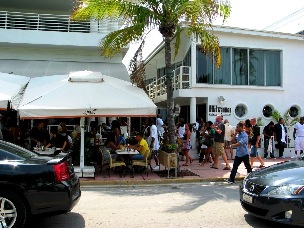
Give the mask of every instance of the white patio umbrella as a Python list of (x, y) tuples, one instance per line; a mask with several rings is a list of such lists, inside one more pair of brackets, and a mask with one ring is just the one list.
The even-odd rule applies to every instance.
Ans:
[(18, 104), (20, 101), (22, 94), (23, 91), (30, 79), (30, 77), (16, 75), (12, 74), (2, 73), (0, 71), (0, 110), (6, 110), (9, 101), (12, 102), (12, 108), (17, 108)]
[(80, 71), (78, 72), (73, 72), (68, 75), (47, 76), (32, 78), (27, 86), (18, 110), (21, 119), (62, 118), (73, 118), (80, 117), (81, 135), (81, 146), (80, 167), (84, 168), (84, 118), (87, 117), (139, 117), (156, 116), (156, 106), (144, 91), (128, 82), (96, 72), (86, 71)]

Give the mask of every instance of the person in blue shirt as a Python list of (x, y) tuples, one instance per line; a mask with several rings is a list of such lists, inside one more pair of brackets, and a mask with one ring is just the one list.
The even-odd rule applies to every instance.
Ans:
[(239, 165), (243, 162), (246, 168), (248, 173), (252, 172), (252, 169), (250, 163), (248, 147), (248, 136), (245, 131), (243, 122), (239, 122), (236, 127), (236, 132), (238, 132), (238, 134), (236, 138), (236, 143), (231, 145), (233, 146), (231, 147), (237, 147), (236, 149), (236, 153), (233, 165), (232, 171), (231, 171), (229, 179), (225, 179), (225, 181), (233, 185), (235, 178)]

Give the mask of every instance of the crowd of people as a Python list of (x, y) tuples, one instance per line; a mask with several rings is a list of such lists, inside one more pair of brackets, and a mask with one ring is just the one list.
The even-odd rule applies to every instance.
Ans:
[[(210, 169), (220, 169), (219, 159), (221, 156), (225, 164), (224, 170), (231, 170), (228, 160), (230, 159), (234, 161), (229, 182), (234, 182), (234, 178), (239, 165), (243, 162), (250, 173), (256, 158), (260, 162), (259, 169), (264, 167), (264, 159), (269, 157), (274, 158), (272, 141), (275, 141), (275, 147), (279, 152), (279, 157), (283, 157), (283, 153), (287, 140), (287, 131), (283, 117), (279, 119), (277, 125), (272, 121), (264, 127), (261, 135), (257, 121), (254, 117), (238, 123), (235, 128), (231, 126), (228, 119), (223, 120), (223, 116), (217, 115), (214, 122), (210, 121), (204, 122), (203, 119), (198, 117), (195, 123), (185, 123), (184, 119), (179, 116), (175, 129), (175, 134), (180, 160), (185, 161), (181, 166), (190, 166), (194, 160), (191, 156), (190, 149), (196, 149), (199, 156), (198, 163), (202, 166), (210, 163)], [(108, 132), (106, 140), (104, 144), (104, 148), (110, 151), (113, 158), (119, 160), (124, 158), (118, 156), (115, 151), (127, 146), (137, 150), (141, 154), (132, 156), (133, 160), (142, 159), (147, 150), (151, 150), (151, 157), (155, 162), (154, 170), (160, 170), (158, 155), (162, 143), (166, 143), (167, 126), (159, 113), (156, 118), (148, 118), (146, 124), (143, 129), (133, 134), (134, 137), (124, 138), (120, 128), (121, 124), (116, 119), (110, 124), (105, 124), (101, 126), (103, 130)], [(68, 132), (65, 122), (60, 122), (57, 127), (53, 127), (46, 131), (46, 122), (37, 120), (35, 126), (25, 134), (30, 140), (31, 144), (29, 149), (36, 147), (54, 147), (58, 148), (62, 151), (66, 151), (79, 146), (80, 134), (80, 128), (77, 124), (72, 132)], [(295, 140), (295, 155), (302, 155), (304, 150), (304, 117), (301, 117), (299, 122), (294, 125), (293, 136)], [(264, 138), (264, 149), (263, 154), (259, 154), (258, 148), (262, 148), (261, 141), (262, 134)], [(90, 134), (95, 137), (97, 129), (92, 124)], [(3, 139), (6, 134), (0, 131), (0, 139)], [(196, 137), (194, 146), (192, 136), (195, 132)], [(233, 148), (236, 148), (236, 155), (233, 154)], [(11, 141), (15, 143), (14, 137), (11, 137)], [(2, 117), (0, 116), (0, 124)]]

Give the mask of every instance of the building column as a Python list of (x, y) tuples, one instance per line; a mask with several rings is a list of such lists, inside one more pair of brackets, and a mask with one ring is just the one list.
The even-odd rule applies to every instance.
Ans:
[(191, 97), (190, 100), (190, 123), (195, 123), (196, 121), (196, 97)]
[(197, 83), (196, 78), (197, 71), (196, 73), (197, 67), (197, 58), (196, 43), (195, 38), (192, 39), (191, 48), (191, 70), (190, 74), (191, 80), (191, 87)]

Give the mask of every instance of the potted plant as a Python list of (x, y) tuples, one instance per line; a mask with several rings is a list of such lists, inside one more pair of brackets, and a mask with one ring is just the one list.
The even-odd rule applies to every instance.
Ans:
[(169, 153), (173, 153), (177, 150), (178, 146), (177, 144), (175, 144), (165, 143), (161, 145), (161, 150)]

